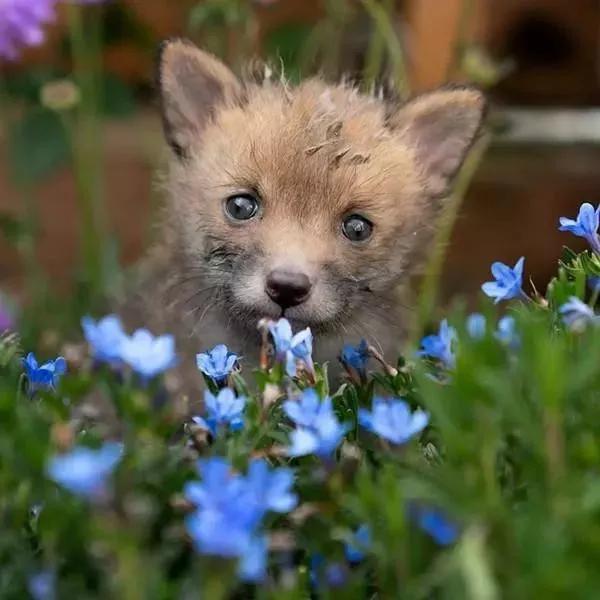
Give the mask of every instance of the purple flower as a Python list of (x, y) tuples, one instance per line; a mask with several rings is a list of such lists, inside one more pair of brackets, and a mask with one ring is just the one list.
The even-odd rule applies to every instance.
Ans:
[(496, 281), (487, 282), (481, 285), (483, 292), (489, 297), (494, 299), (496, 304), (502, 300), (507, 300), (523, 296), (525, 295), (522, 289), (522, 284), (524, 261), (524, 257), (522, 257), (516, 262), (514, 269), (500, 262), (495, 262), (492, 264), (491, 271)]
[(31, 394), (37, 390), (54, 390), (58, 384), (60, 379), (67, 369), (67, 365), (66, 361), (63, 357), (59, 357), (54, 360), (39, 365), (34, 353), (30, 352), (22, 361), (28, 381), (29, 391)]
[(560, 231), (568, 231), (576, 236), (585, 238), (595, 252), (600, 255), (600, 240), (598, 236), (598, 228), (600, 224), (600, 206), (596, 209), (589, 203), (583, 203), (580, 208), (577, 218), (575, 220), (564, 217), (560, 217)]
[(43, 25), (54, 19), (57, 0), (1, 0), (0, 5), (0, 58), (4, 58), (12, 61), (17, 59), (22, 48), (28, 46), (37, 46), (43, 43), (44, 37)]
[(206, 389), (205, 394), (205, 406), (207, 413), (206, 418), (198, 417), (193, 417), (193, 422), (210, 431), (215, 437), (219, 431), (228, 428), (234, 432), (240, 429), (244, 426), (243, 412), (246, 402), (246, 398), (242, 396), (237, 397), (231, 388), (222, 388), (216, 396)]
[(291, 434), (291, 445), (288, 449), (288, 455), (294, 457), (312, 454), (323, 457), (329, 457), (339, 444), (347, 428), (339, 422), (332, 408), (331, 398), (327, 397), (320, 401), (318, 394), (314, 389), (305, 389), (299, 400), (287, 400), (283, 405), (284, 412), (294, 422), (297, 427)]
[(446, 319), (441, 322), (438, 334), (434, 334), (424, 337), (421, 342), (421, 350), (417, 353), (421, 356), (427, 356), (431, 358), (439, 360), (445, 368), (453, 368), (455, 363), (455, 358), (453, 348), (453, 343), (456, 338), (456, 330), (448, 324)]
[(349, 344), (344, 346), (340, 356), (340, 360), (346, 369), (354, 369), (359, 375), (364, 376), (369, 358), (368, 347), (367, 341), (363, 339), (358, 346), (353, 346)]
[(576, 332), (581, 332), (590, 324), (598, 321), (598, 316), (596, 316), (592, 308), (575, 296), (571, 296), (567, 302), (560, 307), (559, 311), (567, 328)]
[(137, 373), (146, 380), (164, 372), (176, 364), (175, 345), (173, 335), (154, 336), (145, 329), (138, 329), (131, 337), (125, 336), (121, 343), (121, 358), (126, 363)]
[(345, 555), (347, 560), (351, 563), (357, 563), (362, 561), (365, 557), (365, 552), (368, 551), (371, 545), (371, 531), (368, 525), (362, 524), (355, 532), (352, 539), (345, 545)]
[(297, 363), (301, 362), (311, 373), (314, 369), (312, 358), (312, 334), (309, 327), (293, 335), (290, 323), (287, 319), (282, 318), (278, 321), (270, 324), (269, 328), (275, 348), (276, 359), (278, 362), (285, 363), (287, 374), (291, 377), (296, 376), (297, 370)]
[(94, 358), (98, 361), (113, 364), (119, 362), (121, 359), (122, 344), (126, 337), (121, 321), (117, 315), (109, 315), (95, 322), (91, 317), (84, 317), (81, 321), (82, 328), (86, 339), (91, 349)]
[(197, 354), (196, 359), (198, 369), (219, 384), (224, 382), (233, 369), (238, 357), (235, 353), (229, 351), (226, 345), (221, 344), (216, 346), (211, 350), (203, 353)]
[(358, 418), (360, 424), (367, 429), (394, 444), (403, 444), (422, 431), (427, 425), (429, 421), (428, 413), (418, 409), (412, 413), (409, 406), (404, 400), (391, 400), (375, 397), (373, 403), (371, 412), (364, 409), (359, 409)]
[(106, 491), (107, 479), (121, 460), (123, 452), (122, 444), (114, 442), (107, 442), (97, 450), (82, 446), (75, 447), (68, 453), (55, 456), (51, 459), (47, 467), (47, 474), (49, 478), (76, 495), (92, 499), (101, 497)]

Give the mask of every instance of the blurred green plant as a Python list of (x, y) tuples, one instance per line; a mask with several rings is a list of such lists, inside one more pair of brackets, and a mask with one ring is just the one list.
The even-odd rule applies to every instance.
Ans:
[(33, 333), (56, 314), (54, 293), (39, 265), (37, 242), (40, 233), (37, 200), (37, 186), (65, 166), (71, 166), (75, 177), (80, 217), (81, 262), (78, 266), (75, 297), (76, 313), (103, 302), (110, 291), (114, 291), (119, 279), (118, 253), (114, 236), (110, 235), (105, 211), (104, 178), (103, 119), (107, 117), (128, 117), (136, 109), (132, 89), (102, 67), (102, 44), (113, 43), (103, 33), (102, 22), (106, 14), (111, 24), (113, 38), (119, 41), (114, 24), (120, 24), (118, 30), (123, 34), (136, 32), (138, 43), (148, 43), (142, 29), (133, 27), (132, 20), (124, 18), (116, 5), (83, 6), (75, 1), (63, 6), (68, 18), (68, 37), (63, 46), (66, 60), (73, 64), (73, 73), (43, 66), (12, 72), (1, 80), (0, 111), (4, 122), (3, 135), (14, 189), (22, 199), (20, 213), (2, 214), (0, 220), (0, 227), (7, 240), (20, 251), (27, 287), (28, 302), (24, 316), (24, 328)]
[[(26, 387), (19, 363), (18, 337), (6, 334), (0, 341), (0, 521), (1, 597), (23, 597), (42, 574), (56, 597), (137, 598), (196, 596), (215, 598), (243, 597), (270, 598), (340, 597), (449, 598), (592, 597), (600, 584), (596, 562), (600, 551), (600, 488), (596, 477), (600, 458), (600, 370), (600, 318), (583, 301), (589, 280), (595, 291), (600, 265), (596, 254), (566, 251), (545, 297), (525, 298), (520, 272), (514, 287), (498, 288), (506, 298), (517, 297), (507, 308), (511, 326), (497, 328), (495, 311), (489, 302), (477, 318), (456, 311), (444, 339), (434, 335), (421, 343), (427, 356), (415, 361), (412, 352), (392, 366), (371, 347), (343, 350), (348, 379), (330, 392), (326, 366), (313, 366), (306, 346), (297, 355), (296, 375), (290, 378), (285, 329), (272, 326), (264, 337), (263, 364), (254, 374), (242, 373), (235, 355), (218, 348), (198, 359), (212, 397), (197, 420), (183, 418), (176, 402), (165, 402), (161, 378), (139, 379), (134, 371), (145, 372), (142, 340), (123, 333), (117, 320), (84, 324), (94, 359), (80, 347), (71, 347), (69, 373), (51, 379), (28, 357)], [(252, 584), (238, 581), (235, 559), (216, 556), (197, 540), (231, 544), (253, 496), (235, 496), (261, 490), (276, 509), (265, 516), (261, 526), (268, 542), (268, 564)], [(205, 526), (225, 509), (232, 519), (213, 530), (194, 531), (189, 514), (197, 514)], [(293, 470), (293, 479), (279, 471), (277, 489), (265, 479), (257, 489), (250, 477), (272, 473), (275, 466)], [(308, 391), (331, 398), (331, 414), (324, 404), (313, 416)], [(333, 440), (334, 453), (314, 451), (310, 435)], [(230, 471), (225, 481), (210, 480), (208, 468), (216, 477), (222, 464)], [(427, 411), (429, 426), (417, 425), (417, 407)], [(496, 283), (510, 280), (508, 272), (495, 268)], [(114, 336), (126, 337), (129, 350), (120, 352)], [(111, 406), (109, 421), (99, 417), (100, 406)], [(344, 425), (343, 440), (331, 428), (333, 421)], [(255, 460), (266, 460), (270, 467), (264, 474)], [(172, 363), (166, 347), (161, 369)], [(225, 489), (238, 499), (229, 507)], [(106, 439), (121, 439), (123, 451)], [(200, 480), (195, 467), (201, 457)]]

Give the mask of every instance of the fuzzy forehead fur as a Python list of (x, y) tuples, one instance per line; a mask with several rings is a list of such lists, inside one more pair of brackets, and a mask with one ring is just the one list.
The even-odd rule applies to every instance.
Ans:
[[(426, 217), (432, 208), (427, 187), (427, 176), (419, 164), (414, 150), (398, 131), (390, 130), (388, 106), (378, 98), (359, 94), (354, 88), (344, 85), (332, 86), (313, 78), (292, 89), (280, 82), (245, 86), (246, 99), (243, 103), (222, 106), (199, 135), (187, 161), (174, 160), (171, 175), (172, 195), (185, 210), (178, 212), (191, 236), (210, 226), (214, 234), (226, 235), (227, 226), (220, 218), (220, 199), (239, 191), (256, 190), (263, 202), (268, 229), (261, 231), (263, 250), (273, 244), (285, 243), (291, 251), (295, 242), (304, 246), (304, 252), (313, 251), (315, 261), (327, 254), (332, 261), (339, 252), (366, 255), (383, 254), (411, 243), (411, 236), (429, 225)], [(340, 225), (343, 217), (355, 212), (367, 217), (376, 227), (376, 242), (369, 248), (350, 248), (341, 235)], [(245, 246), (256, 227), (235, 232), (240, 244)], [(307, 249), (305, 244), (309, 239), (313, 246)], [(332, 242), (339, 239), (342, 248)]]
[[(395, 286), (399, 277), (407, 272), (428, 236), (418, 234), (432, 228), (433, 217), (480, 126), (485, 102), (480, 92), (468, 88), (439, 90), (399, 106), (375, 95), (360, 94), (353, 86), (344, 83), (330, 85), (315, 77), (292, 87), (285, 80), (240, 81), (223, 63), (186, 42), (174, 41), (164, 46), (158, 68), (166, 136), (174, 149), (168, 180), (170, 201), (169, 220), (175, 225), (179, 243), (188, 256), (202, 257), (219, 245), (265, 257), (264, 268), (292, 267), (318, 279), (320, 269), (329, 265), (356, 278), (379, 267), (378, 288)], [(260, 218), (236, 224), (224, 216), (223, 203), (228, 197), (249, 192), (261, 198)], [(353, 244), (343, 236), (342, 226), (345, 216), (359, 214), (373, 223), (373, 235), (364, 243)]]
[(332, 87), (319, 80), (309, 80), (292, 90), (280, 84), (248, 88), (248, 101), (241, 107), (221, 111), (212, 125), (207, 128), (199, 158), (211, 162), (213, 172), (224, 171), (238, 179), (240, 185), (256, 186), (282, 210), (308, 219), (312, 215), (335, 214), (352, 209), (355, 203), (365, 210), (381, 211), (385, 188), (391, 186), (408, 199), (417, 184), (414, 160), (409, 149), (402, 146), (385, 125), (385, 106), (379, 101), (359, 94), (353, 89), (342, 86)]
[[(185, 221), (193, 220), (200, 202), (248, 190), (256, 191), (263, 201), (265, 218), (281, 233), (292, 219), (323, 236), (339, 233), (339, 224), (344, 215), (356, 212), (370, 219), (378, 230), (376, 239), (382, 247), (391, 231), (398, 233), (398, 227), (413, 229), (427, 225), (426, 217), (440, 192), (439, 178), (454, 173), (443, 173), (443, 163), (434, 175), (427, 170), (429, 136), (433, 121), (438, 136), (457, 137), (455, 154), (459, 155), (451, 169), (457, 169), (480, 124), (484, 101), (480, 93), (471, 89), (438, 91), (400, 109), (378, 97), (361, 94), (353, 87), (345, 84), (329, 85), (318, 79), (310, 79), (295, 87), (266, 77), (260, 84), (238, 80), (223, 64), (184, 41), (174, 41), (165, 46), (159, 66), (165, 122), (189, 131), (188, 160), (173, 159), (170, 178), (171, 192), (185, 213)], [(188, 117), (197, 110), (205, 111), (198, 123)], [(173, 104), (179, 105), (179, 115), (174, 115)], [(202, 214), (211, 221), (204, 204)], [(415, 126), (425, 131), (414, 135)], [(464, 132), (457, 136), (457, 128), (463, 127)], [(193, 93), (182, 91), (187, 85)]]

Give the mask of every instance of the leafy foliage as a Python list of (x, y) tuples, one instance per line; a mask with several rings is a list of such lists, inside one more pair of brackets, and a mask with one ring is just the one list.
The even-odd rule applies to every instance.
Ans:
[[(241, 597), (342, 597), (469, 598), (591, 596), (600, 585), (597, 564), (600, 547), (600, 485), (597, 475), (600, 458), (600, 329), (592, 324), (582, 331), (568, 331), (557, 312), (566, 297), (585, 290), (584, 280), (596, 273), (595, 258), (567, 252), (544, 300), (514, 302), (508, 311), (515, 319), (519, 344), (509, 344), (497, 336), (491, 305), (486, 308), (487, 326), (472, 338), (460, 313), (449, 319), (456, 331), (455, 364), (449, 368), (417, 358), (401, 359), (396, 367), (384, 364), (361, 379), (350, 368), (348, 378), (331, 396), (336, 419), (345, 425), (345, 439), (331, 456), (286, 457), (295, 426), (282, 407), (310, 386), (323, 398), (330, 392), (326, 368), (300, 369), (294, 379), (285, 374), (284, 364), (274, 363), (252, 374), (233, 369), (225, 383), (238, 395), (247, 396), (242, 426), (209, 430), (180, 415), (176, 402), (157, 402), (164, 393), (159, 377), (145, 384), (131, 372), (82, 357), (71, 363), (56, 392), (40, 390), (28, 398), (20, 364), (17, 336), (3, 336), (0, 351), (0, 517), (2, 526), (0, 596), (23, 597), (35, 574), (53, 572), (59, 597), (103, 598), (227, 597), (236, 592)], [(197, 480), (196, 459), (221, 456), (242, 475), (257, 457), (266, 458), (271, 467), (292, 468), (298, 505), (289, 513), (268, 513), (262, 526), (269, 539), (268, 572), (259, 584), (241, 583), (235, 575), (236, 560), (198, 554), (186, 529), (186, 516), (193, 508), (182, 495), (186, 483)], [(55, 484), (48, 474), (48, 462), (78, 446), (97, 448), (111, 437), (123, 441), (123, 453), (102, 499), (82, 498)], [(418, 437), (396, 446), (359, 425), (358, 411), (371, 408), (372, 396), (399, 397), (429, 413), (430, 426)], [(117, 414), (112, 424), (95, 417), (104, 403)], [(358, 553), (354, 535), (360, 529), (370, 534)], [(207, 375), (207, 386), (215, 393), (219, 387)]]

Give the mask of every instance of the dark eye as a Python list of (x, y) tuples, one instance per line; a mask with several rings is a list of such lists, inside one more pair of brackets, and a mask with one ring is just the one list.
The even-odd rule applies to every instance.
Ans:
[(342, 227), (344, 235), (352, 242), (361, 242), (367, 240), (372, 235), (373, 225), (368, 219), (358, 215), (349, 215), (343, 222)]
[(225, 213), (232, 219), (238, 221), (243, 221), (251, 219), (257, 214), (259, 207), (259, 201), (253, 196), (244, 194), (229, 197), (225, 202)]

